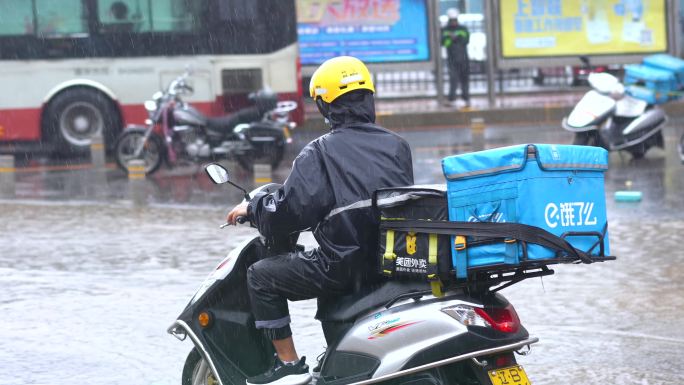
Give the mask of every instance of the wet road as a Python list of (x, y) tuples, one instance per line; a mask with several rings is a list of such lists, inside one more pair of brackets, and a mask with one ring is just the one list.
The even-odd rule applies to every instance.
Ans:
[[(240, 200), (239, 192), (210, 184), (193, 166), (164, 172), (148, 182), (149, 206), (136, 208), (127, 200), (127, 182), (122, 172), (109, 169), (105, 179), (88, 170), (47, 169), (34, 160), (17, 175), (17, 198), (0, 200), (0, 378), (0, 384), (180, 384), (181, 369), (191, 343), (177, 341), (165, 332), (209, 271), (235, 243), (253, 235), (251, 228), (218, 229), (227, 208)], [(684, 314), (684, 166), (677, 160), (674, 142), (681, 129), (668, 128), (666, 150), (652, 150), (644, 160), (632, 161), (628, 155), (611, 154), (611, 167), (606, 176), (612, 252), (620, 258), (615, 262), (589, 266), (559, 266), (554, 276), (527, 281), (502, 291), (514, 305), (527, 329), (541, 340), (527, 357), (520, 358), (534, 384), (671, 384), (684, 382), (684, 328), (680, 327)], [(466, 130), (401, 132), (413, 145), (416, 183), (441, 183), (440, 158), (446, 155), (469, 151), (470, 133)], [(544, 127), (493, 127), (485, 131), (486, 147), (531, 142), (568, 143), (571, 137), (560, 130)], [(315, 304), (307, 301), (291, 304), (298, 349), (312, 361), (324, 347), (319, 325), (311, 319)], [(629, 180), (633, 190), (643, 191), (642, 203), (615, 203), (613, 193), (624, 188)], [(248, 186), (253, 176), (235, 169), (235, 178)], [(288, 170), (281, 166), (274, 179), (283, 180)], [(299, 137), (299, 146), (308, 139)]]

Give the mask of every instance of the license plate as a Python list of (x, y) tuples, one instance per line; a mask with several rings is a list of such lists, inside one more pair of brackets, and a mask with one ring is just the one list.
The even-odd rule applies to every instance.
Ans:
[(488, 371), (489, 377), (493, 385), (531, 385), (524, 370), (520, 365), (515, 366), (493, 370)]

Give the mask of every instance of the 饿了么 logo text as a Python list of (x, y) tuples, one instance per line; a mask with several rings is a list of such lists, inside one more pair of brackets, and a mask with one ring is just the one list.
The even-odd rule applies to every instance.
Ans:
[(597, 225), (597, 218), (593, 214), (594, 202), (564, 202), (559, 204), (553, 203), (548, 203), (546, 206), (544, 216), (546, 223), (550, 228), (563, 227), (584, 226)]

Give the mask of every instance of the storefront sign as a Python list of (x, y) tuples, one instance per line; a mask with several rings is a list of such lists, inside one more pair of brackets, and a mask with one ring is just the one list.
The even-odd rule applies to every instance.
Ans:
[(428, 19), (426, 0), (297, 0), (298, 28), (300, 54), (303, 65), (317, 65), (330, 58), (341, 55), (354, 56), (368, 63), (410, 62), (430, 60)]
[(499, 0), (499, 8), (502, 51), (502, 58), (514, 58), (560, 56), (640, 54), (667, 51), (667, 21), (665, 0)]

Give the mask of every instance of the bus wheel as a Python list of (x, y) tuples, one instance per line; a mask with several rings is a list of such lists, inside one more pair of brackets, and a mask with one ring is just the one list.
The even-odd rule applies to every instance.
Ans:
[(102, 135), (105, 143), (112, 143), (121, 125), (118, 112), (110, 99), (99, 91), (85, 88), (72, 88), (59, 93), (49, 104), (46, 110), (45, 131), (46, 139), (52, 143), (56, 152), (61, 155), (79, 155), (86, 154), (89, 150), (91, 139), (94, 135)]

